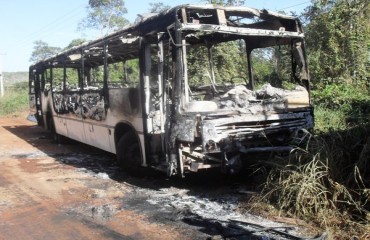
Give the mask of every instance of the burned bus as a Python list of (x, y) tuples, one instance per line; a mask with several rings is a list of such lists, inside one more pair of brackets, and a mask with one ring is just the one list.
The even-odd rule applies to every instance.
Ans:
[(40, 125), (53, 132), (55, 136), (64, 136), (116, 154), (119, 164), (129, 172), (137, 172), (146, 167), (162, 170), (169, 175), (183, 175), (187, 172), (195, 172), (203, 169), (218, 168), (227, 172), (237, 172), (256, 158), (266, 158), (280, 152), (288, 152), (303, 139), (306, 131), (314, 128), (313, 113), (310, 97), (310, 82), (305, 50), (304, 34), (300, 23), (297, 18), (268, 11), (244, 7), (228, 7), (209, 5), (181, 5), (148, 17), (109, 35), (72, 48), (30, 66), (30, 102), (31, 110)]

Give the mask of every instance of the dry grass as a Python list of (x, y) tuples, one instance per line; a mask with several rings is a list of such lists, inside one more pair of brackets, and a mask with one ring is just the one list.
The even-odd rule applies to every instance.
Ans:
[(269, 173), (261, 195), (253, 201), (252, 207), (262, 209), (263, 204), (273, 205), (278, 210), (280, 215), (302, 219), (327, 232), (329, 239), (349, 239), (356, 236), (360, 239), (370, 233), (370, 192), (369, 185), (370, 139), (370, 127), (367, 126), (340, 133), (331, 133), (318, 137), (311, 137), (307, 144), (304, 148), (297, 148), (290, 154), (289, 158), (283, 158), (275, 159), (269, 164), (273, 166)]

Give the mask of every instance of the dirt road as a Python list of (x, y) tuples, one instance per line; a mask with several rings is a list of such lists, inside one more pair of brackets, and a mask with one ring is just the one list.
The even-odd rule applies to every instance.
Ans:
[[(9, 119), (0, 119), (0, 233), (0, 239), (138, 239), (170, 239), (191, 238), (191, 234), (188, 236), (174, 227), (155, 223), (136, 211), (125, 209), (122, 200), (127, 193), (134, 189), (129, 184), (111, 179), (107, 174), (107, 170), (116, 171), (113, 156), (78, 143), (59, 145), (53, 143), (48, 134), (42, 129), (23, 119), (7, 118)], [(103, 159), (94, 163), (92, 157)]]
[(247, 196), (239, 193), (245, 186), (234, 181), (228, 181), (216, 175), (210, 178), (201, 174), (191, 175), (184, 179), (168, 179), (163, 175), (154, 174), (147, 177), (139, 178), (130, 177), (117, 166), (115, 156), (77, 142), (72, 142), (65, 144), (55, 144), (48, 133), (36, 125), (21, 118), (0, 118), (0, 239), (49, 239), (204, 239), (224, 237), (240, 236), (244, 239), (259, 239), (263, 237), (285, 239), (274, 231), (267, 233), (260, 229), (279, 229), (296, 234), (300, 230), (295, 226), (288, 226), (255, 216), (237, 211), (240, 202)]

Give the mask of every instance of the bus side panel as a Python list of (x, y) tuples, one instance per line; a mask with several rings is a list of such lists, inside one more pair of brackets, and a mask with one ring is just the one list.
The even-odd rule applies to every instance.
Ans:
[(55, 130), (56, 132), (57, 133), (61, 135), (67, 136), (68, 132), (67, 131), (67, 126), (66, 119), (59, 116), (54, 116), (53, 118)]
[(75, 119), (69, 118), (65, 120), (67, 131), (67, 135), (68, 137), (81, 142), (86, 143), (86, 139), (84, 129), (84, 124), (82, 120), (83, 119)]
[[(144, 165), (146, 164), (145, 157), (144, 141), (143, 128), (143, 121), (141, 111), (142, 111), (141, 106), (140, 93), (138, 88), (119, 88), (115, 89), (109, 89), (109, 108), (107, 112), (107, 116), (106, 120), (108, 124), (112, 126), (116, 126), (120, 122), (126, 122), (139, 137), (144, 161)], [(116, 153), (114, 138), (114, 134), (112, 131), (111, 140), (111, 144), (113, 151), (111, 152)]]
[(110, 137), (113, 136), (109, 126), (105, 125), (101, 125), (93, 122), (94, 121), (85, 120), (83, 124), (83, 127), (85, 135), (85, 142), (88, 144), (104, 150), (110, 152), (112, 151), (110, 143)]
[[(110, 115), (115, 118), (133, 120), (137, 118), (141, 118), (141, 113), (140, 94), (138, 88), (119, 88), (117, 89), (109, 89), (109, 103)], [(106, 117), (109, 118), (109, 116)]]

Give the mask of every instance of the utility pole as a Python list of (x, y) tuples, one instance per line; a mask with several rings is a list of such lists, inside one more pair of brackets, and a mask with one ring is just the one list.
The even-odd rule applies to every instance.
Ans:
[(3, 97), (4, 95), (4, 84), (3, 79), (2, 64), (2, 55), (6, 55), (5, 54), (1, 54), (0, 52), (0, 97)]

